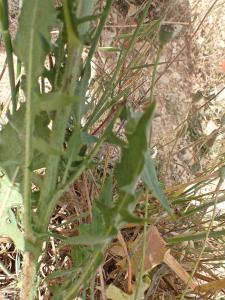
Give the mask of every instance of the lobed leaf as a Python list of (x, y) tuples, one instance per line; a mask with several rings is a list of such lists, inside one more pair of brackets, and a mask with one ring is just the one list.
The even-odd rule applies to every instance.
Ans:
[(65, 106), (70, 105), (78, 101), (78, 97), (74, 96), (72, 96), (60, 93), (50, 93), (46, 94), (40, 95), (34, 100), (36, 100), (34, 104), (34, 109), (36, 112), (45, 111), (55, 111), (58, 109), (64, 108)]
[(0, 235), (9, 237), (15, 244), (18, 250), (24, 250), (24, 239), (22, 233), (19, 228), (16, 221), (15, 217), (11, 209), (17, 207), (22, 207), (22, 197), (17, 184), (12, 184), (10, 180), (2, 169), (3, 175), (0, 179)]
[(41, 75), (43, 68), (43, 63), (45, 59), (45, 56), (48, 52), (50, 48), (49, 42), (50, 40), (50, 29), (56, 21), (56, 10), (54, 9), (53, 2), (49, 0), (24, 0), (19, 20), (19, 26), (15, 42), (15, 50), (17, 54), (23, 63), (25, 67), (26, 73), (28, 73), (32, 81), (36, 81), (39, 75)]
[(144, 156), (147, 149), (147, 134), (149, 130), (150, 124), (151, 119), (154, 113), (155, 103), (152, 103), (146, 111), (141, 117), (137, 124), (135, 129), (132, 134), (127, 135), (128, 142), (128, 146), (123, 148), (122, 153), (121, 161), (116, 167), (115, 172), (119, 188), (121, 190), (130, 194), (133, 194), (135, 188), (144, 166), (145, 160)]
[(0, 133), (0, 165), (6, 172), (9, 178), (12, 178), (14, 174), (17, 167), (23, 167), (24, 139), (25, 134), (24, 129), (24, 123), (25, 107), (23, 106), (12, 115), (8, 116), (8, 124), (4, 125)]

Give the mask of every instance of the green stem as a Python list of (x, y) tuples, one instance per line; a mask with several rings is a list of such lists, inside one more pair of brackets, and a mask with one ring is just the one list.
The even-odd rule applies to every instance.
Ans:
[(137, 288), (135, 293), (134, 300), (138, 300), (140, 295), (139, 296), (140, 287), (141, 289), (142, 278), (144, 274), (144, 269), (145, 265), (144, 265), (146, 253), (147, 239), (147, 235), (148, 221), (147, 223), (148, 217), (148, 192), (146, 192), (145, 207), (145, 221), (144, 225), (143, 240), (143, 245), (141, 261), (141, 269), (138, 278)]
[(154, 93), (155, 84), (157, 68), (159, 63), (161, 53), (162, 49), (162, 47), (159, 47), (157, 51), (156, 60), (155, 58), (154, 66), (152, 74), (151, 84), (150, 91), (150, 102), (152, 102), (153, 101)]
[(210, 233), (212, 229), (216, 215), (216, 211), (218, 198), (219, 193), (222, 185), (224, 181), (224, 178), (220, 178), (212, 198), (214, 201), (214, 206), (211, 219), (207, 230), (205, 236), (204, 243), (196, 263), (186, 284), (186, 286), (181, 296), (180, 300), (184, 300), (188, 289), (188, 284), (193, 277), (199, 265), (203, 254), (206, 248), (206, 244), (210, 235)]
[[(207, 231), (203, 231), (205, 232), (193, 233), (180, 235), (174, 236), (176, 237), (167, 238), (166, 241), (168, 245), (173, 245), (184, 242), (185, 241), (199, 241), (205, 239), (207, 235)], [(211, 230), (208, 236), (210, 238), (217, 238), (221, 237), (225, 235), (225, 229), (222, 230), (212, 231)]]
[[(24, 229), (25, 239), (28, 243), (28, 241), (34, 242), (34, 238), (32, 228), (31, 205), (31, 175), (30, 166), (32, 161), (33, 151), (32, 143), (33, 123), (32, 103), (33, 95), (33, 81), (32, 77), (33, 71), (33, 65), (30, 61), (27, 71), (27, 83), (26, 94), (27, 98), (26, 100), (25, 123), (25, 147), (24, 170), (23, 190), (24, 206)], [(30, 43), (27, 48), (28, 56), (31, 58), (33, 55), (33, 43)], [(34, 16), (36, 14), (37, 6), (35, 6), (33, 12)]]
[(126, 49), (125, 50), (123, 54), (121, 53), (119, 60), (114, 71), (111, 79), (106, 89), (90, 117), (85, 126), (85, 130), (86, 129), (93, 125), (101, 116), (104, 111), (102, 112), (102, 108), (108, 105), (108, 97), (109, 99), (111, 93), (116, 87), (120, 81), (120, 77), (118, 80), (117, 78), (120, 71), (121, 71), (127, 57), (135, 42), (145, 18), (153, 0), (149, 0), (144, 9), (143, 14), (140, 21), (133, 34), (129, 42), (128, 48)]
[(88, 158), (82, 163), (73, 176), (70, 177), (68, 181), (55, 192), (53, 193), (50, 201), (48, 202), (44, 202), (42, 206), (43, 211), (42, 216), (40, 220), (45, 228), (48, 224), (47, 223), (51, 216), (56, 204), (58, 200), (63, 194), (65, 192), (66, 192), (73, 182), (80, 177), (81, 173), (82, 174), (92, 161), (94, 156), (95, 156), (99, 149), (105, 139), (105, 136), (104, 136), (100, 138), (99, 139), (93, 150), (91, 152)]
[(91, 261), (88, 262), (87, 267), (83, 270), (82, 274), (78, 280), (73, 284), (72, 288), (67, 290), (66, 293), (63, 298), (65, 300), (69, 300), (74, 299), (75, 295), (79, 292), (80, 287), (86, 282), (90, 275), (91, 274), (93, 273), (93, 269), (97, 266), (96, 265), (101, 258), (101, 252), (99, 249), (93, 256), (91, 260)]
[[(40, 196), (38, 208), (39, 219), (42, 225), (42, 229), (45, 231), (49, 221), (49, 218), (43, 219), (43, 214), (45, 217), (49, 209), (48, 208), (46, 213), (46, 207), (50, 204), (51, 200), (51, 196), (55, 190), (57, 182), (59, 164), (60, 160), (60, 156), (50, 155), (47, 164), (46, 173), (41, 191)], [(70, 107), (67, 107), (57, 111), (55, 118), (50, 142), (51, 146), (56, 149), (60, 149), (62, 148), (67, 124), (70, 113)], [(82, 51), (82, 47), (81, 46), (76, 49), (70, 49), (69, 52), (68, 66), (75, 66), (74, 67), (71, 73), (70, 67), (68, 67), (66, 74), (66, 78), (69, 78), (69, 74), (73, 74), (74, 81), (78, 78), (79, 70), (79, 66), (76, 62), (80, 60), (80, 56)], [(69, 89), (65, 85), (68, 85), (65, 82), (64, 89)], [(50, 218), (52, 211), (48, 215)]]
[[(69, 0), (64, 0), (63, 10), (66, 29), (68, 37), (67, 39), (68, 47), (68, 57), (66, 65), (62, 88), (63, 93), (73, 96), (80, 73), (79, 67), (83, 46), (77, 39), (73, 31), (73, 27), (70, 12)], [(50, 217), (53, 212), (56, 201), (52, 202), (52, 196), (55, 192), (57, 183), (59, 166), (60, 160), (60, 156), (50, 155), (47, 164), (45, 177), (40, 195), (37, 213), (40, 224), (39, 225), (42, 232), (46, 231), (48, 226)], [(63, 147), (64, 138), (68, 120), (71, 113), (71, 106), (70, 106), (57, 111), (54, 122), (52, 132), (50, 143), (54, 149), (59, 149)], [(91, 2), (83, 1), (78, 3), (77, 12), (77, 17), (82, 17), (89, 13)], [(81, 27), (82, 31), (88, 28)]]
[(9, 31), (8, 10), (8, 4), (7, 0), (0, 0), (0, 30), (2, 34), (3, 40), (6, 50), (7, 61), (8, 65), (8, 69), (10, 85), (12, 102), (12, 108), (13, 114), (16, 110), (17, 104), (16, 96), (15, 75), (14, 68), (13, 55), (13, 51), (10, 34)]
[(99, 24), (94, 37), (93, 40), (92, 44), (87, 57), (84, 69), (84, 74), (79, 87), (79, 95), (81, 98), (81, 100), (78, 107), (76, 107), (77, 122), (80, 123), (82, 116), (85, 94), (87, 90), (88, 85), (91, 73), (91, 61), (94, 54), (96, 50), (97, 45), (104, 27), (105, 23), (110, 11), (112, 4), (113, 0), (108, 0), (103, 11), (101, 15)]
[[(162, 47), (160, 46), (157, 51), (156, 60), (155, 58), (154, 66), (152, 74), (151, 84), (150, 89), (150, 102), (151, 104), (154, 100), (154, 91), (156, 80), (156, 75), (157, 69), (159, 62), (162, 49)], [(151, 144), (152, 130), (152, 126), (149, 131), (149, 135), (148, 140), (149, 145)]]
[[(97, 250), (89, 262), (84, 269), (83, 268), (82, 274), (78, 280), (74, 283), (73, 278), (70, 285), (66, 290), (66, 294), (63, 298), (63, 299), (68, 300), (70, 300), (77, 296), (80, 290), (80, 289), (89, 276), (91, 275), (89, 274), (93, 274), (94, 270), (98, 268), (101, 262), (100, 259), (102, 255), (102, 254), (105, 250), (110, 242), (109, 238), (102, 245), (100, 250)], [(120, 204), (117, 210), (117, 215), (120, 215), (123, 209), (125, 203), (130, 195), (126, 193), (123, 197), (120, 202)], [(106, 237), (114, 236), (115, 233), (114, 224), (111, 224), (108, 230), (105, 235)]]

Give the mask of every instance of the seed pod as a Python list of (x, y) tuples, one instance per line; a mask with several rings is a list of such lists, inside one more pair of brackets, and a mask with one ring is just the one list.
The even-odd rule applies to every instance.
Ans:
[(165, 45), (172, 39), (174, 31), (173, 27), (169, 25), (162, 25), (159, 32), (159, 38), (160, 46), (163, 47)]

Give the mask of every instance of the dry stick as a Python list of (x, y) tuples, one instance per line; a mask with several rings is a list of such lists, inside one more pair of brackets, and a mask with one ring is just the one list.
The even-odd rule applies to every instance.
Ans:
[(217, 170), (216, 172), (204, 176), (198, 177), (195, 179), (187, 183), (176, 185), (178, 186), (171, 186), (165, 189), (163, 193), (170, 194), (174, 192), (183, 188), (186, 188), (189, 184), (189, 186), (195, 184), (214, 178), (218, 177), (219, 173)]
[(104, 125), (107, 125), (112, 118), (116, 110), (115, 106), (114, 108), (113, 106), (108, 115), (100, 124), (91, 134), (91, 135), (95, 135), (102, 129)]
[(107, 175), (107, 169), (109, 161), (109, 154), (110, 154), (109, 152), (110, 148), (109, 150), (109, 145), (106, 146), (106, 150), (105, 153), (106, 151), (105, 160), (103, 172), (102, 181), (102, 185), (104, 185)]
[(91, 223), (92, 221), (92, 205), (89, 193), (88, 184), (87, 178), (85, 172), (82, 175), (82, 177), (84, 186), (84, 190), (87, 203), (89, 213), (90, 221)]
[(220, 191), (220, 189), (224, 180), (222, 177), (220, 178), (214, 193), (212, 197), (212, 200), (214, 200), (214, 206), (213, 210), (212, 215), (208, 229), (207, 229), (205, 238), (204, 243), (197, 261), (195, 265), (187, 283), (184, 291), (183, 292), (180, 300), (184, 300), (188, 289), (188, 285), (189, 281), (191, 281), (197, 269), (200, 262), (202, 256), (205, 250), (207, 241), (209, 237), (214, 221), (216, 214), (216, 209), (218, 200), (218, 196)]
[[(196, 149), (196, 153), (194, 150), (194, 153), (187, 163), (186, 164), (186, 165), (190, 165), (193, 157), (196, 162), (197, 158), (197, 155), (201, 153), (200, 152), (203, 146), (211, 147), (206, 143), (216, 134), (216, 136), (218, 136), (224, 132), (222, 130), (222, 132), (220, 131), (221, 127), (221, 125), (219, 128), (214, 131), (217, 131), (213, 133), (213, 131), (209, 136), (201, 138), (200, 137), (199, 141), (195, 141), (193, 146), (195, 146), (199, 145), (199, 147), (200, 148)], [(180, 176), (182, 177), (185, 171), (185, 167), (184, 169)], [(182, 151), (182, 149), (180, 149), (180, 150), (174, 153), (174, 154), (178, 153)], [(184, 147), (187, 148), (189, 147)]]
[[(106, 25), (105, 28), (135, 28), (139, 25), (135, 24), (128, 24), (124, 25)], [(184, 25), (188, 26), (189, 24), (188, 22), (172, 21), (163, 21), (162, 24), (169, 25)], [(145, 23), (141, 26), (149, 26), (150, 23)]]
[(106, 300), (105, 289), (105, 285), (103, 271), (102, 267), (99, 267), (98, 272), (99, 272), (100, 282), (101, 288), (102, 300)]
[(122, 247), (127, 260), (128, 268), (128, 272), (127, 270), (128, 275), (127, 290), (128, 294), (132, 294), (132, 269), (130, 257), (126, 243), (124, 240), (124, 239), (120, 231), (119, 232), (117, 235), (118, 240), (120, 243)]

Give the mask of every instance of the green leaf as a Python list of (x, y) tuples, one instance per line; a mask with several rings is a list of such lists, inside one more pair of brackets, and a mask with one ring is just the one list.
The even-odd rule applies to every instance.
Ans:
[(128, 134), (132, 134), (136, 128), (137, 125), (140, 119), (143, 115), (143, 112), (135, 112), (131, 109), (128, 108), (125, 114), (126, 114), (126, 117), (127, 121), (125, 127), (127, 135)]
[(171, 210), (167, 199), (164, 195), (160, 185), (157, 178), (155, 167), (154, 163), (151, 157), (150, 151), (146, 151), (145, 156), (145, 163), (143, 171), (141, 177), (143, 178), (142, 179), (146, 185), (152, 192), (154, 196), (158, 199), (165, 210), (169, 213), (171, 213)]
[(83, 144), (88, 145), (95, 143), (98, 141), (98, 138), (93, 135), (91, 135), (86, 132), (83, 132), (81, 133)]
[(119, 189), (119, 196), (113, 209), (114, 212), (113, 221), (115, 228), (119, 228), (124, 222), (130, 222), (139, 223), (144, 221), (132, 214), (137, 202), (138, 196), (135, 192), (135, 189), (144, 167), (145, 159), (144, 155), (147, 149), (149, 132), (151, 119), (152, 119), (155, 107), (155, 102), (153, 102), (141, 117), (138, 122), (133, 132), (128, 134), (127, 137), (128, 142), (127, 146), (122, 149), (121, 162), (117, 164), (115, 169), (115, 173)]
[(95, 245), (102, 244), (112, 239), (112, 234), (114, 237), (114, 233), (107, 234), (108, 224), (108, 220), (106, 219), (104, 214), (100, 210), (97, 206), (98, 205), (94, 204), (92, 210), (92, 223), (90, 224), (81, 224), (79, 227), (79, 236), (74, 237), (70, 237), (70, 238), (65, 240), (65, 244), (82, 245)]
[(47, 113), (46, 112), (42, 112), (37, 115), (36, 115), (35, 119), (34, 130), (33, 134), (42, 138), (46, 141), (49, 142), (50, 138), (51, 131), (48, 127), (48, 126), (50, 122), (50, 118), (49, 118)]
[(113, 207), (113, 196), (112, 198), (113, 192), (113, 177), (111, 176), (109, 176), (104, 185), (100, 196), (99, 202), (102, 204), (103, 204), (109, 209)]
[(219, 171), (220, 178), (221, 180), (225, 180), (225, 166), (222, 166)]
[[(21, 105), (20, 109), (13, 114), (8, 116), (8, 123), (4, 125), (0, 133), (0, 165), (6, 172), (10, 179), (13, 175), (17, 167), (19, 167), (19, 173), (17, 177), (17, 180), (21, 178), (20, 174), (24, 164), (24, 153), (25, 133), (24, 124), (25, 110), (25, 106)], [(47, 153), (48, 153), (47, 149), (55, 153), (55, 150), (50, 147), (49, 142), (50, 131), (48, 127), (49, 119), (45, 113), (40, 113), (42, 114), (37, 115), (35, 119), (34, 134), (33, 141), (35, 141), (34, 146), (36, 145), (36, 149), (40, 150), (42, 152), (35, 151), (33, 160), (30, 166), (31, 169), (34, 170), (44, 167), (44, 162), (46, 161), (46, 157), (41, 153)]]
[(70, 276), (79, 271), (79, 268), (77, 267), (73, 267), (75, 268), (71, 268), (68, 270), (59, 270), (55, 271), (47, 276), (47, 277), (44, 279), (48, 281), (49, 280), (55, 279), (59, 277), (65, 277), (70, 275)]
[(133, 292), (131, 295), (127, 294), (117, 287), (112, 284), (109, 285), (106, 290), (106, 295), (107, 299), (114, 300), (130, 300), (143, 299), (145, 291), (149, 288), (150, 284), (150, 280), (145, 280), (141, 279), (141, 285), (139, 291), (138, 289), (138, 294), (136, 298), (135, 292), (137, 288), (137, 284), (136, 283), (133, 287)]
[(50, 30), (56, 21), (56, 11), (53, 5), (53, 1), (49, 0), (24, 0), (19, 19), (19, 26), (15, 42), (15, 50), (17, 54), (25, 66), (26, 73), (28, 73), (32, 80), (32, 81), (36, 81), (39, 75), (41, 75), (43, 68), (43, 63), (46, 55), (50, 49), (48, 41), (50, 41)]
[(71, 238), (65, 240), (65, 244), (82, 245), (97, 245), (105, 243), (111, 240), (115, 236), (117, 232), (116, 227), (109, 231), (109, 227), (113, 224), (113, 216), (118, 217), (117, 216), (113, 207), (113, 188), (112, 175), (107, 180), (104, 185), (99, 199), (94, 202), (92, 209), (92, 224), (81, 224), (79, 227), (79, 236), (73, 237), (69, 237)]
[(140, 119), (133, 133), (127, 136), (128, 142), (128, 146), (122, 149), (122, 153), (121, 162), (116, 166), (115, 173), (119, 188), (124, 192), (131, 194), (133, 194), (138, 180), (143, 169), (145, 160), (144, 155), (147, 149), (147, 138), (151, 119), (154, 113), (155, 103), (152, 103)]
[(58, 109), (64, 108), (64, 107), (72, 104), (76, 102), (79, 98), (75, 96), (70, 96), (65, 94), (57, 93), (50, 93), (46, 94), (40, 95), (35, 100), (34, 106), (34, 110), (37, 112), (44, 111), (55, 111)]
[(67, 148), (65, 155), (67, 157), (70, 159), (72, 164), (72, 161), (75, 161), (79, 159), (79, 155), (81, 147), (84, 145), (82, 138), (82, 134), (80, 128), (75, 128), (73, 133), (69, 140)]
[[(0, 235), (9, 237), (14, 242), (17, 249), (20, 250), (24, 250), (24, 239), (22, 233), (18, 227), (15, 217), (11, 209), (17, 207), (21, 208), (22, 204), (22, 197), (19, 190), (19, 186), (11, 183), (7, 175), (5, 173), (0, 179), (0, 202), (1, 200), (0, 207)], [(14, 176), (15, 178), (15, 171)]]
[(0, 30), (1, 34), (3, 32), (1, 31), (8, 30), (9, 23), (8, 20), (8, 6), (7, 1), (1, 0), (0, 1)]
[(126, 141), (124, 141), (118, 137), (112, 132), (111, 134), (107, 136), (106, 141), (107, 143), (115, 145), (121, 147), (125, 147), (128, 145), (124, 142)]
[(59, 155), (57, 156), (63, 155), (63, 151), (60, 149), (56, 149), (52, 148), (50, 144), (40, 137), (36, 136), (33, 136), (33, 147), (39, 151), (40, 152), (45, 154), (46, 155)]
[(24, 106), (23, 106), (12, 115), (8, 116), (8, 124), (4, 125), (0, 133), (0, 166), (4, 168), (9, 178), (12, 178), (14, 174), (17, 167), (22, 167), (23, 163), (24, 145), (24, 135), (25, 137), (24, 128), (24, 117), (25, 113)]

